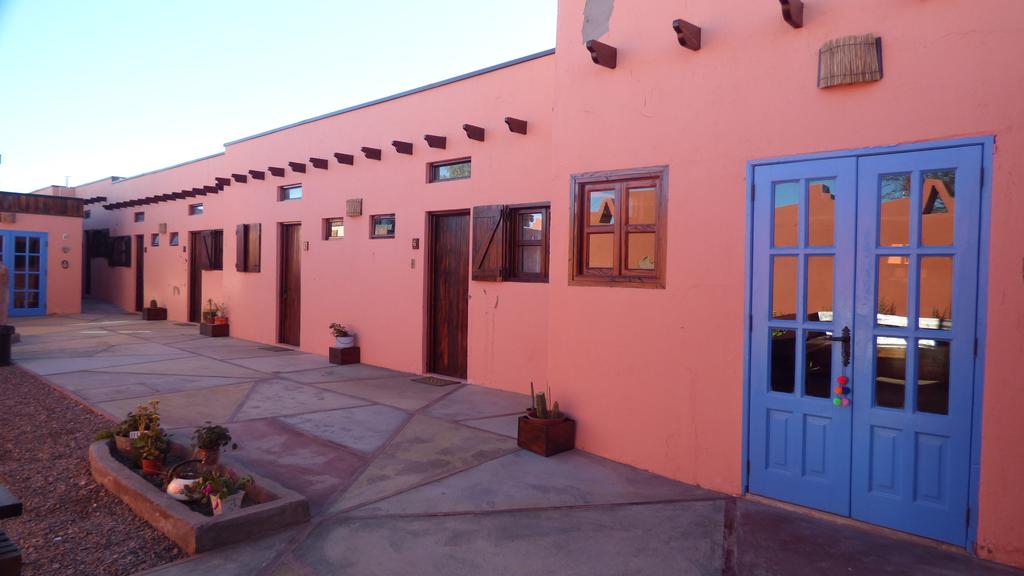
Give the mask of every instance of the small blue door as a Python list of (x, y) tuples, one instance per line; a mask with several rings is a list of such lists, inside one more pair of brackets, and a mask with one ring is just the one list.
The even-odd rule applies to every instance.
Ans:
[(0, 231), (0, 260), (6, 264), (9, 270), (8, 288), (10, 294), (8, 312), (10, 316), (21, 316), (42, 315), (46, 314), (46, 264), (47, 234), (39, 232)]
[(752, 492), (964, 546), (967, 538), (972, 405), (974, 376), (982, 148), (978, 145), (933, 150), (762, 165), (754, 169), (749, 440), (748, 487)]

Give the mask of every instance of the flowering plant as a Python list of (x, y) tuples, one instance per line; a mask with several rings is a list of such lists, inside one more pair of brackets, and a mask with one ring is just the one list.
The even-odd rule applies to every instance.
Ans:
[(185, 490), (189, 495), (204, 502), (208, 501), (213, 496), (220, 498), (225, 498), (243, 491), (254, 484), (253, 478), (249, 475), (239, 476), (233, 472), (224, 473), (213, 471), (208, 471), (203, 474), (198, 482), (192, 484)]

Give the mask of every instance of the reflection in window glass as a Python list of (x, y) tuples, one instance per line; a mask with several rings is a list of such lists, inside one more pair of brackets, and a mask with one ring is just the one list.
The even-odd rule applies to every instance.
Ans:
[(880, 198), (881, 204), (880, 211), (879, 242), (881, 246), (907, 246), (909, 241), (910, 185), (910, 173), (881, 176), (880, 186)]
[(907, 327), (908, 268), (910, 259), (906, 256), (879, 256), (878, 263), (877, 303), (876, 308), (878, 325), (886, 326)]
[(948, 330), (952, 328), (953, 257), (949, 256), (922, 256), (920, 260), (920, 275), (919, 292), (920, 296), (918, 324), (920, 328)]
[(799, 209), (798, 207), (800, 191), (800, 182), (781, 182), (774, 185), (773, 196), (774, 226), (773, 247), (797, 246)]
[(471, 160), (467, 159), (458, 161), (431, 164), (430, 169), (430, 182), (436, 182), (450, 180), (469, 178), (471, 175)]
[(652, 232), (634, 233), (628, 233), (627, 250), (627, 268), (633, 270), (655, 270), (655, 251), (656, 243), (655, 239), (656, 235)]
[(328, 240), (344, 238), (344, 219), (340, 217), (336, 218), (329, 218), (324, 221), (324, 238)]
[(831, 322), (833, 317), (833, 256), (809, 256), (807, 260), (806, 313), (807, 320)]
[(615, 196), (614, 190), (608, 190), (606, 191), (592, 191), (589, 195), (589, 223), (592, 225), (607, 225), (614, 224), (615, 204), (614, 200)]
[(956, 170), (941, 170), (922, 173), (922, 189), (921, 244), (929, 246), (945, 246), (952, 245), (954, 240), (955, 182)]
[(831, 246), (834, 242), (835, 200), (836, 179), (811, 180), (808, 185), (808, 200), (807, 204), (808, 218), (808, 246)]
[(301, 185), (283, 187), (280, 189), (279, 200), (285, 201), (301, 199), (303, 195), (303, 190)]
[(772, 261), (772, 318), (796, 320), (797, 289), (797, 256), (773, 256)]
[(613, 239), (614, 235), (611, 233), (597, 233), (588, 235), (588, 268), (611, 268), (613, 260)]
[(795, 386), (795, 367), (796, 335), (795, 331), (789, 330), (771, 329), (770, 387), (772, 391), (778, 392), (793, 393)]
[(652, 224), (656, 224), (656, 190), (653, 186), (643, 188), (633, 188), (628, 190), (628, 223), (632, 225)]
[(539, 241), (544, 239), (544, 221), (543, 223), (544, 216), (543, 212), (532, 212), (528, 213), (520, 213), (519, 218), (519, 226), (520, 240), (534, 240)]
[(179, 233), (177, 232), (172, 232), (169, 236), (169, 242), (168, 242), (170, 246), (178, 246), (179, 244)]
[(938, 414), (948, 414), (949, 400), (949, 382), (950, 342), (923, 339), (918, 341), (918, 351), (917, 411)]
[(831, 382), (832, 350), (831, 333), (810, 331), (806, 333), (805, 364), (805, 379), (804, 383), (805, 395), (820, 398), (831, 398)]
[(907, 342), (904, 338), (878, 337), (876, 341), (875, 376), (875, 405), (890, 408), (903, 408), (905, 395), (906, 371), (906, 354)]
[(543, 247), (530, 245), (528, 246), (521, 246), (519, 250), (520, 256), (518, 270), (524, 274), (543, 274)]

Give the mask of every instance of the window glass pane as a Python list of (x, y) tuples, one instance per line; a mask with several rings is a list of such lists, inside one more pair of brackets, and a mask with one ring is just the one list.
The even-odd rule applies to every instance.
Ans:
[(920, 328), (948, 330), (952, 330), (952, 278), (953, 258), (949, 256), (927, 256), (920, 258), (920, 281), (919, 286), (920, 298), (918, 323)]
[(593, 191), (589, 193), (589, 223), (592, 225), (603, 225), (614, 224), (615, 208), (614, 199), (616, 193), (612, 190), (604, 191)]
[(877, 325), (907, 327), (907, 322), (908, 267), (910, 258), (904, 256), (879, 256), (878, 261), (877, 314)]
[(327, 235), (328, 239), (336, 239), (344, 237), (344, 222), (342, 218), (328, 219)]
[(431, 181), (439, 181), (463, 178), (468, 178), (471, 174), (471, 161), (467, 160), (453, 163), (431, 165)]
[(952, 245), (954, 240), (955, 182), (956, 170), (942, 170), (922, 173), (922, 192), (921, 241), (922, 245), (939, 246)]
[(799, 182), (782, 182), (774, 184), (773, 197), (774, 219), (774, 229), (773, 246), (796, 246), (798, 235), (798, 207), (800, 188)]
[(523, 246), (519, 248), (520, 253), (519, 260), (519, 272), (526, 274), (541, 274), (543, 271), (543, 246)]
[(544, 214), (541, 212), (531, 212), (529, 213), (520, 213), (519, 218), (519, 237), (521, 240), (534, 241), (542, 241), (544, 237), (543, 225), (544, 227)]
[(811, 180), (808, 185), (808, 246), (830, 246), (834, 243), (835, 197), (836, 179)]
[(772, 261), (772, 276), (773, 280), (772, 287), (772, 318), (796, 320), (797, 292), (797, 256), (773, 256)]
[(189, 215), (199, 215), (203, 214), (204, 210), (204, 205), (202, 203), (189, 205), (188, 210)]
[(302, 186), (291, 186), (293, 187), (282, 188), (282, 200), (288, 200), (301, 199), (303, 194)]
[(656, 208), (657, 200), (655, 187), (646, 187), (644, 188), (632, 188), (628, 190), (628, 223), (633, 225), (650, 224), (656, 224)]
[(789, 330), (771, 329), (770, 387), (772, 391), (778, 392), (793, 393), (795, 386), (795, 365), (796, 335), (795, 331)]
[(588, 235), (588, 268), (611, 268), (613, 263), (613, 253), (614, 235), (611, 233), (597, 233)]
[(180, 245), (179, 244), (179, 233), (175, 232), (174, 232), (170, 234), (169, 239), (169, 245), (174, 246)]
[(633, 270), (654, 270), (656, 266), (656, 233), (643, 232), (645, 233), (629, 233), (627, 243), (627, 268)]
[(923, 339), (918, 341), (917, 411), (939, 414), (948, 414), (949, 396), (949, 382), (950, 342)]
[(833, 256), (809, 256), (807, 261), (806, 312), (806, 318), (811, 321), (818, 321), (831, 322), (833, 317)]
[(372, 225), (371, 231), (373, 238), (393, 238), (395, 234), (395, 215), (375, 215), (371, 217)]
[(904, 338), (882, 337), (877, 337), (876, 345), (875, 386), (875, 405), (892, 408), (903, 408), (905, 395), (906, 355), (907, 342)]
[(143, 222), (144, 220), (144, 212), (135, 212), (134, 215), (134, 221), (137, 222)]
[(880, 184), (880, 234), (879, 241), (881, 246), (907, 246), (909, 241), (910, 185), (910, 173), (882, 176)]
[(831, 398), (831, 390), (832, 342), (828, 339), (832, 336), (830, 332), (824, 332), (808, 331), (806, 335), (804, 389), (805, 387), (805, 395), (820, 398)]

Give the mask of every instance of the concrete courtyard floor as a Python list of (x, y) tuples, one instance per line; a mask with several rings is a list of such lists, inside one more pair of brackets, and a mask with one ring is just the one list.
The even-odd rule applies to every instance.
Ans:
[(701, 489), (577, 451), (546, 459), (515, 447), (515, 420), (528, 404), (527, 396), (462, 383), (441, 387), (412, 382), (413, 375), (367, 365), (336, 366), (319, 356), (232, 338), (200, 337), (196, 325), (146, 321), (104, 305), (89, 302), (81, 315), (15, 320), (23, 341), (14, 348), (16, 362), (114, 419), (152, 398), (160, 401), (164, 425), (186, 443), (192, 428), (207, 420), (227, 424), (241, 448), (229, 456), (309, 498), (313, 521), (258, 541), (219, 550), (146, 572), (162, 576), (202, 574), (288, 576), (319, 575), (504, 575), (542, 571), (563, 575), (816, 574), (1017, 574), (1021, 572), (910, 538)]

